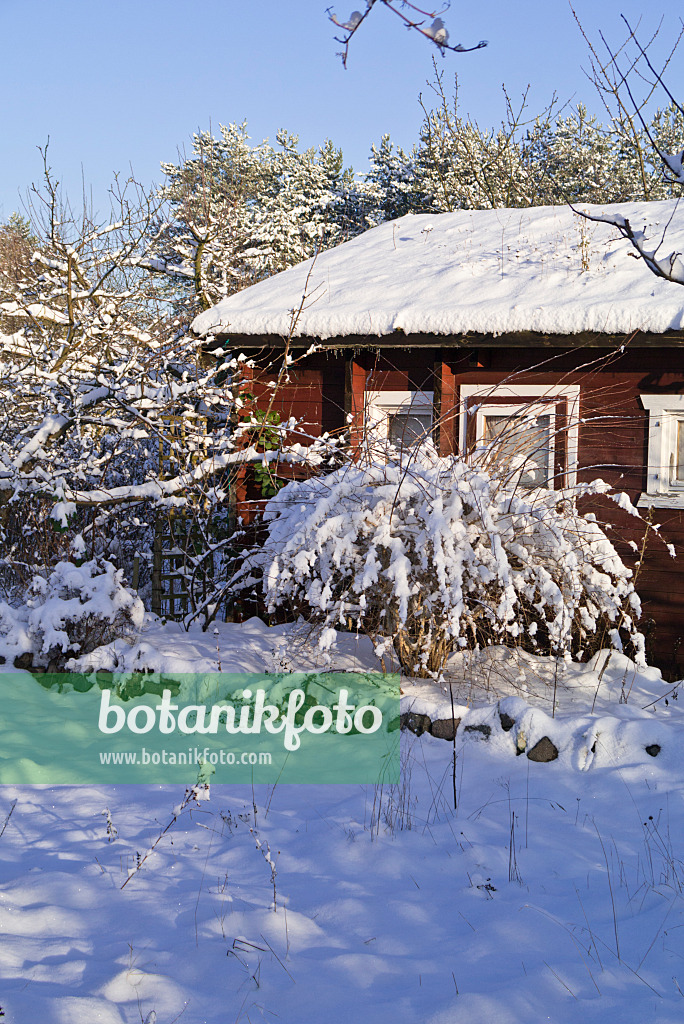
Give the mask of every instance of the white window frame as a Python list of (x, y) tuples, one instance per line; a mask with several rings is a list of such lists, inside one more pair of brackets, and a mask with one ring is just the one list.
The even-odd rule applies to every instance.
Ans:
[(671, 467), (677, 456), (677, 429), (680, 422), (684, 423), (684, 395), (655, 395), (641, 394), (640, 399), (649, 416), (648, 429), (648, 449), (647, 488), (646, 493), (641, 495), (637, 503), (639, 507), (661, 507), (684, 508), (684, 481), (678, 482), (673, 477)]
[[(413, 391), (376, 391), (366, 390), (364, 396), (364, 423), (366, 435), (372, 440), (387, 443), (389, 435), (389, 417), (396, 413), (410, 413), (416, 415), (430, 415), (434, 425), (434, 392), (421, 390)], [(431, 438), (431, 432), (425, 439)]]
[[(469, 418), (475, 413), (475, 432), (478, 445), (483, 439), (483, 422), (486, 415), (512, 415), (527, 411), (538, 410), (539, 414), (551, 414), (551, 444), (548, 483), (552, 482), (555, 476), (555, 407), (558, 399), (565, 399), (567, 408), (565, 480), (568, 486), (572, 486), (577, 482), (578, 459), (578, 438), (580, 385), (509, 385), (475, 384), (460, 386), (460, 398), (461, 408), (459, 428), (460, 451), (466, 451)], [(506, 405), (501, 399), (511, 399)], [(496, 403), (487, 401), (496, 398)]]

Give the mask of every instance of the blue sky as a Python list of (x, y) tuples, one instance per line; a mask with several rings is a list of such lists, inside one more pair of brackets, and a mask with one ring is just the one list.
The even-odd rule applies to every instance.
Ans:
[[(348, 70), (343, 71), (325, 9), (330, 0), (183, 0), (0, 0), (0, 36), (4, 42), (0, 74), (3, 102), (0, 108), (0, 219), (20, 207), (20, 193), (41, 175), (38, 147), (50, 137), (50, 164), (71, 195), (80, 194), (81, 174), (99, 203), (114, 171), (133, 173), (146, 184), (159, 179), (159, 161), (174, 160), (195, 129), (246, 119), (253, 139), (272, 137), (280, 126), (298, 134), (307, 146), (331, 137), (357, 171), (365, 169), (370, 145), (386, 132), (407, 148), (416, 140), (421, 118), (418, 93), (427, 94), (434, 48), (424, 39), (403, 29), (396, 18), (378, 4), (352, 44)], [(486, 37), (490, 47), (470, 54), (437, 56), (449, 80), (458, 71), (460, 108), (488, 127), (500, 121), (504, 113), (502, 82), (514, 100), (530, 85), (530, 112), (541, 109), (555, 90), (562, 100), (583, 100), (594, 110), (600, 103), (580, 69), (587, 64), (585, 47), (566, 0), (491, 0), (486, 4), (453, 4), (443, 17), (452, 39), (467, 45)], [(681, 10), (680, 0), (597, 0), (574, 0), (575, 10), (593, 37), (601, 27), (611, 42), (622, 38), (621, 11), (635, 22), (643, 12), (644, 36), (664, 17), (663, 39), (675, 36)], [(680, 97), (684, 92), (684, 47), (667, 78)], [(364, 2), (343, 0), (334, 7), (343, 20)]]

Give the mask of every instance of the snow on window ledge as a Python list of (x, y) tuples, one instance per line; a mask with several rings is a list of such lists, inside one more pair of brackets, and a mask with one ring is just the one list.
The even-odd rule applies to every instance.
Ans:
[(684, 510), (684, 496), (680, 496), (676, 494), (652, 494), (647, 492), (641, 494), (636, 503), (636, 507), (641, 509), (656, 508), (667, 508)]

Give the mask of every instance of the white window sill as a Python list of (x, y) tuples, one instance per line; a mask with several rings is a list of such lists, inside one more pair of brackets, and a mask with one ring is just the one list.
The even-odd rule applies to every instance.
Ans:
[(652, 494), (645, 493), (641, 495), (635, 505), (639, 508), (665, 508), (680, 509), (684, 512), (684, 493), (676, 492)]

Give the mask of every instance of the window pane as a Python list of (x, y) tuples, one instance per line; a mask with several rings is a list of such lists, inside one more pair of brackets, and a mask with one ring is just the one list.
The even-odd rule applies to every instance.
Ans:
[(677, 434), (675, 458), (676, 462), (673, 473), (671, 466), (670, 480), (674, 480), (678, 483), (684, 483), (684, 420), (677, 420)]
[(484, 420), (484, 442), (488, 444), (495, 442), (495, 455), (497, 463), (514, 459), (522, 464), (522, 472), (519, 482), (523, 487), (536, 487), (547, 486), (549, 481), (551, 426), (551, 414), (538, 415), (534, 419), (522, 414), (514, 415), (485, 415)]
[(424, 440), (429, 439), (432, 425), (432, 418), (430, 414), (396, 413), (389, 415), (388, 437), (391, 444), (397, 447), (407, 447)]

